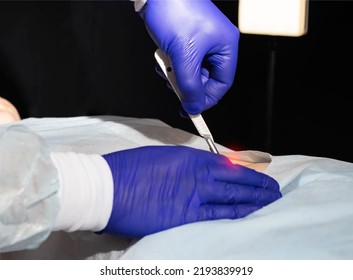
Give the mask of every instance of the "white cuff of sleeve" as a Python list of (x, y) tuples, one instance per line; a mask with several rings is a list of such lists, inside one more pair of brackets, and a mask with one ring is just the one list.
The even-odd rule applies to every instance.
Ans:
[(113, 180), (109, 166), (102, 156), (94, 154), (82, 154), (71, 152), (66, 153), (51, 153), (51, 158), (58, 171), (60, 184), (58, 193), (60, 209), (54, 226), (54, 230), (63, 230), (68, 232), (82, 230), (99, 231), (105, 228), (110, 217), (113, 205), (113, 199), (114, 193)]
[(139, 12), (143, 7), (147, 1), (148, 0), (130, 0), (134, 2), (134, 7), (136, 12)]

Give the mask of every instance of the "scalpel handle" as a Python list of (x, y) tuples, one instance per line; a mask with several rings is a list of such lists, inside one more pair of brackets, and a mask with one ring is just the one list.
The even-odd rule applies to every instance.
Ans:
[(167, 55), (163, 53), (164, 52), (160, 49), (157, 49), (155, 53), (155, 58), (161, 68), (163, 72), (167, 78), (174, 91), (180, 100), (180, 91), (177, 85), (176, 78), (170, 61)]
[(208, 145), (211, 152), (216, 154), (220, 154), (214, 142), (211, 138), (205, 137), (204, 138), (206, 141)]

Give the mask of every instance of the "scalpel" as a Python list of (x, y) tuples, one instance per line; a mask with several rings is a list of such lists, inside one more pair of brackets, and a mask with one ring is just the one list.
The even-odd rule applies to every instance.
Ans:
[[(155, 53), (155, 58), (160, 66), (162, 70), (179, 99), (180, 99), (180, 92), (177, 85), (176, 80), (170, 59), (167, 55), (163, 53), (161, 49), (157, 49)], [(206, 141), (209, 147), (210, 151), (214, 153), (219, 154), (210, 131), (208, 127), (201, 114), (193, 115), (189, 114), (190, 118), (194, 124), (198, 132)]]

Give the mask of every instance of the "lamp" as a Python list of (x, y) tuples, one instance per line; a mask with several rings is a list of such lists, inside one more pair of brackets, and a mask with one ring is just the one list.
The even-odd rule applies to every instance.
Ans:
[(265, 147), (270, 153), (272, 144), (273, 103), (274, 95), (275, 73), (276, 49), (276, 36), (300, 37), (306, 34), (308, 27), (308, 0), (239, 0), (238, 13), (238, 27), (240, 32), (246, 34), (269, 35), (268, 62), (266, 103), (266, 124)]
[(238, 27), (240, 32), (250, 34), (257, 34), (277, 36), (287, 36), (298, 37), (304, 35), (307, 31), (308, 5), (308, 0), (239, 0), (239, 5), (238, 12), (239, 22)]

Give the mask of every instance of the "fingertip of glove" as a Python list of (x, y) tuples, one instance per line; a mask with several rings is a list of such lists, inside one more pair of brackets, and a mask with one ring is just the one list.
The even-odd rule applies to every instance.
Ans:
[(272, 195), (270, 203), (271, 203), (281, 198), (282, 196), (281, 192), (279, 191), (274, 191)]
[(182, 106), (181, 106), (179, 110), (179, 113), (182, 118), (188, 119), (189, 117), (188, 113), (186, 112)]
[(203, 112), (203, 106), (200, 106), (200, 102), (189, 102), (187, 103), (183, 102), (182, 107), (182, 108), (186, 114), (191, 115), (197, 115)]
[(276, 191), (279, 191), (280, 190), (280, 186), (278, 182), (273, 178), (269, 176), (266, 176), (265, 181), (264, 179), (263, 187), (266, 188)]

